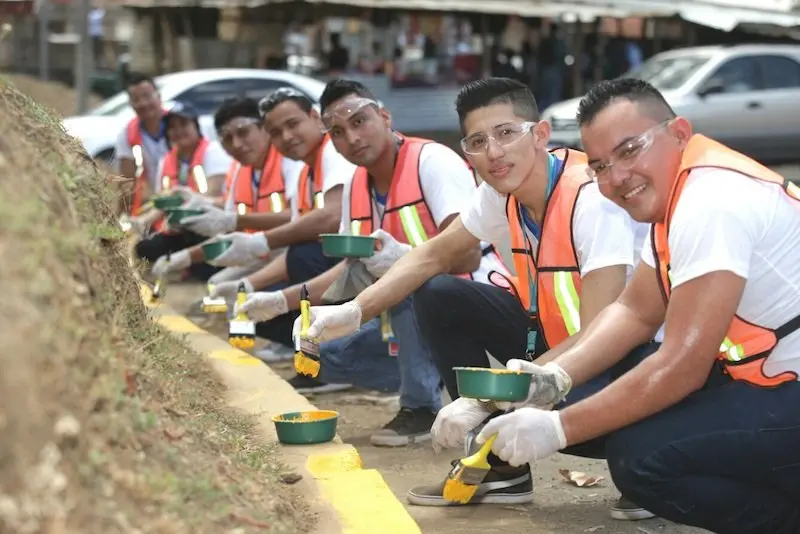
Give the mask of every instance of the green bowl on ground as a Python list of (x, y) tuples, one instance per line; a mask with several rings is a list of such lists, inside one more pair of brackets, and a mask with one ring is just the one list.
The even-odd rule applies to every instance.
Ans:
[(169, 224), (174, 225), (180, 225), (183, 219), (188, 217), (200, 215), (204, 213), (204, 210), (188, 209), (173, 208), (169, 208), (164, 210), (165, 211), (167, 220)]
[(323, 254), (328, 257), (345, 258), (363, 258), (372, 256), (375, 251), (376, 238), (368, 236), (362, 236), (342, 234), (321, 234)]
[(155, 197), (153, 200), (153, 206), (157, 209), (179, 208), (184, 202), (183, 198), (180, 195), (174, 194), (170, 195), (167, 195)]
[(299, 445), (323, 443), (333, 440), (336, 434), (339, 413), (331, 410), (313, 410), (315, 411), (290, 412), (277, 415), (272, 418), (277, 434), (278, 440), (284, 444)]
[(232, 244), (232, 240), (224, 240), (205, 244), (201, 246), (203, 252), (206, 260), (213, 260), (222, 255)]
[(531, 381), (531, 374), (519, 371), (511, 371), (504, 369), (499, 369), (468, 367), (456, 367), (452, 369), (456, 372), (459, 395), (464, 397), (478, 399), (513, 402), (525, 400), (527, 398)]

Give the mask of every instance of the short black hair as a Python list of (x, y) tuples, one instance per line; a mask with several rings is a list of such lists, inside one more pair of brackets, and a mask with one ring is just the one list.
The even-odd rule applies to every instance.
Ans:
[(364, 85), (358, 81), (339, 78), (331, 81), (326, 85), (320, 98), (320, 106), (322, 112), (334, 102), (339, 100), (346, 96), (354, 95), (378, 101), (373, 93)]
[(642, 106), (643, 112), (657, 121), (661, 122), (676, 117), (675, 113), (664, 97), (654, 86), (647, 82), (636, 78), (618, 78), (600, 82), (591, 88), (580, 101), (577, 114), (577, 119), (580, 126), (586, 125), (592, 122), (598, 114), (611, 104), (619, 100), (625, 100), (636, 103)]
[(310, 113), (313, 108), (313, 101), (307, 95), (292, 87), (287, 86), (279, 88), (268, 95), (257, 104), (262, 118), (282, 103), (290, 101), (296, 103), (306, 114)]
[(142, 83), (149, 83), (153, 88), (157, 90), (157, 87), (153, 79), (149, 76), (142, 73), (135, 73), (135, 72), (127, 75), (125, 79), (125, 86), (127, 91), (133, 86), (138, 85)]
[(251, 118), (260, 120), (259, 107), (257, 101), (251, 98), (236, 97), (225, 99), (217, 110), (214, 116), (214, 127), (218, 131), (234, 118)]
[(467, 84), (461, 89), (456, 99), (456, 109), (461, 127), (463, 133), (463, 125), (467, 114), (480, 108), (499, 103), (507, 103), (513, 106), (515, 114), (529, 121), (539, 121), (539, 110), (534, 95), (527, 86), (516, 80), (508, 78), (491, 77), (485, 79), (474, 81)]

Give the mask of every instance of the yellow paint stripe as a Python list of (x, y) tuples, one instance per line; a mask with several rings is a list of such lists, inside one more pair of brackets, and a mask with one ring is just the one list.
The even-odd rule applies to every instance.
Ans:
[(225, 361), (238, 366), (255, 366), (264, 365), (261, 361), (245, 352), (234, 348), (224, 349), (211, 351), (209, 355), (211, 358)]
[(308, 458), (306, 468), (315, 478), (323, 496), (334, 508), (339, 516), (344, 534), (421, 534), (420, 528), (392, 492), (379, 472), (373, 469), (362, 469), (360, 456), (354, 448), (350, 447), (342, 452), (322, 455), (313, 455)]
[(177, 315), (164, 315), (156, 318), (157, 322), (170, 331), (178, 333), (205, 333), (205, 331), (197, 326), (197, 325), (183, 316)]
[(352, 471), (335, 475), (331, 478), (317, 481), (323, 497), (327, 499), (338, 513), (344, 534), (421, 534), (420, 528), (393, 494), (378, 471), (371, 469)]
[(357, 470), (362, 468), (362, 461), (360, 456), (356, 449), (352, 447), (348, 447), (347, 449), (339, 452), (326, 454), (314, 454), (309, 456), (306, 463), (306, 468), (315, 478), (319, 479), (331, 476), (332, 474)]

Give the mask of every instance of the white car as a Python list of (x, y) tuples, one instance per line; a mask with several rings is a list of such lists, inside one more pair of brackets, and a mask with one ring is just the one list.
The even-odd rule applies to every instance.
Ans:
[[(227, 97), (249, 97), (259, 100), (278, 88), (290, 86), (307, 95), (317, 103), (326, 84), (313, 78), (281, 71), (257, 69), (202, 69), (168, 74), (154, 78), (165, 108), (169, 108), (174, 101), (178, 100), (191, 103), (199, 113), (201, 130), (209, 139), (216, 139), (216, 132), (213, 126), (213, 114)], [(87, 115), (64, 118), (63, 124), (67, 132), (81, 141), (91, 157), (108, 161), (113, 161), (115, 141), (119, 131), (136, 115), (128, 102), (128, 94), (123, 91), (108, 100)]]

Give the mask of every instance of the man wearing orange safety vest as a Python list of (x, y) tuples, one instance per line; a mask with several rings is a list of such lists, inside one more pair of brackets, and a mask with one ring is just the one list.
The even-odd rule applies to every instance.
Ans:
[[(220, 195), (226, 170), (232, 161), (217, 141), (210, 141), (201, 135), (199, 124), (198, 115), (191, 105), (180, 102), (176, 102), (170, 111), (165, 114), (163, 119), (170, 150), (162, 159), (158, 167), (158, 174), (161, 178), (160, 189), (163, 194), (181, 188), (213, 198)], [(165, 229), (163, 225), (163, 211), (156, 209), (151, 209), (137, 218), (160, 231), (141, 240), (136, 246), (136, 256), (153, 263), (168, 254), (180, 251), (203, 241), (204, 237), (180, 228)], [(192, 274), (202, 280), (206, 280), (217, 270), (207, 265), (197, 265), (192, 268)]]
[[(488, 367), (487, 351), (501, 362), (524, 367), (554, 346), (557, 352), (573, 343), (581, 326), (587, 324), (620, 294), (637, 260), (637, 233), (644, 239), (648, 226), (635, 223), (623, 210), (604, 198), (586, 174), (586, 155), (575, 150), (548, 151), (549, 123), (540, 120), (534, 97), (525, 85), (506, 78), (490, 78), (465, 85), (455, 103), (464, 135), (460, 147), (483, 180), (469, 205), (443, 233), (406, 254), (379, 280), (345, 305), (312, 307), (309, 335), (329, 339), (352, 333), (368, 320), (413, 294), (413, 306), (422, 336), (454, 401), (440, 410), (431, 430), (434, 446), (458, 447), (493, 414), (494, 407), (472, 399), (459, 398), (453, 367)], [(495, 287), (440, 274), (480, 241), (503, 242), (510, 237), (517, 279), (494, 276)], [(511, 466), (492, 456), (492, 469), (479, 487), (473, 502), (503, 504), (531, 502), (533, 487), (528, 465)], [(426, 506), (448, 505), (443, 496), (443, 483), (414, 487), (407, 496), (410, 503)], [(630, 520), (653, 515), (624, 499), (612, 511), (616, 517)], [(574, 398), (607, 385), (608, 377), (600, 377), (581, 391), (574, 392)], [(638, 351), (653, 351), (652, 344), (643, 344)], [(553, 405), (564, 399), (552, 398)]]
[[(633, 279), (618, 299), (598, 316), (570, 348), (547, 358), (551, 363), (531, 370), (555, 387), (532, 392), (525, 407), (494, 419), (481, 431), (478, 442), (497, 432), (493, 450), (513, 465), (534, 461), (576, 445), (607, 458), (614, 482), (627, 496), (666, 519), (715, 532), (790, 534), (800, 532), (800, 485), (796, 471), (800, 461), (800, 272), (800, 205), (797, 187), (777, 173), (709, 138), (694, 133), (688, 120), (675, 114), (660, 92), (648, 83), (637, 79), (620, 79), (599, 83), (580, 102), (578, 117), (591, 175), (603, 193), (639, 221), (653, 224)], [(598, 393), (562, 409), (550, 412), (541, 393), (558, 397), (612, 367), (619, 378)], [(645, 359), (625, 355), (634, 347), (650, 338), (664, 321), (662, 346)]]
[[(432, 141), (404, 136), (391, 129), (391, 116), (368, 89), (358, 82), (339, 79), (328, 83), (321, 98), (323, 123), (337, 149), (352, 163), (359, 165), (343, 196), (340, 234), (373, 235), (381, 241), (381, 250), (361, 261), (372, 277), (379, 278), (404, 254), (437, 235), (454, 220), (467, 205), (476, 186), (475, 179), (463, 159), (450, 149)], [(428, 349), (421, 338), (409, 299), (394, 307), (380, 319), (374, 319), (353, 335), (323, 344), (321, 348), (321, 370), (318, 379), (299, 375), (289, 381), (300, 393), (328, 391), (330, 384), (350, 384), (378, 390), (400, 392), (400, 410), (390, 422), (371, 436), (371, 442), (378, 446), (402, 446), (430, 439), (430, 428), (441, 405), (441, 379)], [(487, 283), (491, 272), (508, 276), (508, 272), (491, 244), (476, 245), (449, 267), (449, 271), (461, 277)], [(254, 317), (269, 317), (277, 307), (300, 309), (300, 286), (296, 285), (277, 292), (251, 294), (242, 308)], [(338, 277), (344, 275), (349, 263), (341, 261), (336, 267), (307, 283), (311, 300), (315, 305)]]
[(140, 215), (142, 208), (152, 195), (160, 190), (160, 177), (157, 171), (160, 160), (169, 151), (164, 124), (162, 120), (164, 113), (160, 96), (154, 82), (151, 78), (139, 74), (129, 76), (126, 87), (130, 104), (137, 115), (119, 133), (115, 147), (115, 162), (120, 175), (130, 180), (130, 186), (123, 189), (128, 192), (121, 199), (121, 211), (132, 216)]
[[(341, 155), (323, 132), (319, 114), (308, 96), (292, 88), (280, 88), (262, 100), (259, 105), (264, 127), (277, 151), (284, 157), (303, 162), (297, 181), (296, 194), (291, 197), (292, 221), (266, 231), (260, 226), (263, 215), (257, 214), (245, 219), (239, 215), (236, 223), (239, 230), (261, 230), (253, 233), (241, 232), (218, 236), (218, 240), (231, 240), (232, 244), (226, 252), (212, 262), (217, 265), (236, 266), (248, 264), (279, 248), (286, 248), (284, 252), (260, 270), (242, 279), (215, 285), (212, 296), (233, 297), (240, 282), (251, 292), (260, 289), (278, 290), (311, 279), (333, 267), (338, 261), (323, 255), (319, 234), (336, 232), (341, 218), (341, 205), (344, 186), (352, 177), (356, 167)], [(273, 315), (256, 324), (256, 331), (258, 336), (274, 342), (283, 350), (277, 358), (290, 357), (291, 326), (298, 311), (277, 307)], [(275, 356), (273, 351), (255, 352), (258, 357), (269, 360)], [(222, 220), (216, 215), (210, 215), (206, 221)]]
[[(213, 206), (220, 206), (236, 220), (237, 214), (248, 218), (264, 213), (276, 226), (290, 221), (288, 199), (296, 186), (296, 178), (302, 164), (279, 154), (270, 143), (268, 135), (262, 127), (257, 102), (249, 97), (225, 100), (215, 115), (215, 125), (222, 147), (232, 159), (228, 158), (228, 168), (224, 183), (209, 195), (186, 189), (179, 190), (186, 200), (186, 206), (201, 209), (209, 209)], [(206, 261), (200, 245), (171, 253), (168, 263), (165, 256), (158, 259), (153, 268), (154, 275), (159, 276), (169, 272), (182, 270)], [(242, 277), (260, 268), (266, 261), (260, 261), (241, 269), (224, 269), (210, 278), (210, 284)], [(197, 222), (202, 216), (185, 218), (182, 222), (182, 227), (190, 231), (197, 231), (197, 225), (206, 233), (213, 233), (213, 229), (202, 221)]]

